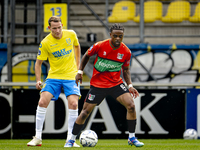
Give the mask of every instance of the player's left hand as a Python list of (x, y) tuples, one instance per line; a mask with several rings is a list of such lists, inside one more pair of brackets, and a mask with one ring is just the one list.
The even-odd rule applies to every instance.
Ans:
[(129, 91), (132, 95), (134, 99), (135, 98), (139, 97), (139, 93), (134, 87), (131, 87), (130, 86)]
[(77, 87), (78, 85), (79, 80), (81, 85), (82, 83), (82, 74), (77, 73), (76, 78), (75, 76)]

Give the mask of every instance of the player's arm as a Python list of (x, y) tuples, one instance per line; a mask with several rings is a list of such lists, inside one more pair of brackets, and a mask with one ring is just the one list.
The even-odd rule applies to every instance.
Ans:
[(41, 68), (43, 61), (44, 60), (41, 60), (37, 59), (35, 65), (35, 69), (36, 83), (37, 81), (36, 85), (36, 89), (41, 90), (40, 84), (41, 85), (42, 84), (41, 79)]
[(81, 50), (80, 45), (76, 46), (74, 46), (75, 54), (76, 63), (77, 65), (77, 69), (78, 69), (80, 64)]
[(139, 94), (138, 92), (132, 85), (131, 79), (130, 70), (129, 68), (131, 67), (127, 66), (125, 67), (123, 67), (123, 75), (124, 79), (128, 86), (129, 91), (133, 96), (135, 98), (140, 95)]
[(78, 72), (76, 76), (76, 81), (77, 85), (78, 85), (79, 80), (81, 84), (82, 82), (82, 77), (83, 71), (85, 67), (88, 62), (90, 57), (87, 53), (87, 51), (83, 56), (79, 67)]

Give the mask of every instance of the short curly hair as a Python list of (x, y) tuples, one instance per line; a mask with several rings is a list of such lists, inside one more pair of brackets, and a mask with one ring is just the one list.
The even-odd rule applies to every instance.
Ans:
[(114, 30), (120, 30), (124, 31), (124, 27), (120, 24), (114, 23), (116, 24), (113, 24), (110, 28), (110, 32), (112, 32)]

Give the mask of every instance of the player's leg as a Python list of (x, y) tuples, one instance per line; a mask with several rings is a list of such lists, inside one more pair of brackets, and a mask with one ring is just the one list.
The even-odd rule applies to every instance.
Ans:
[(133, 145), (137, 146), (135, 147), (140, 147), (144, 146), (144, 143), (138, 141), (135, 136), (136, 120), (136, 113), (135, 106), (132, 96), (131, 97), (130, 93), (125, 93), (121, 95), (117, 98), (117, 101), (121, 102), (120, 103), (126, 107), (127, 111), (127, 120), (129, 133), (128, 144), (132, 146)]
[[(70, 139), (72, 134), (72, 130), (74, 123), (75, 122), (77, 117), (78, 117), (78, 100), (81, 94), (80, 93), (80, 86), (77, 86), (74, 80), (64, 80), (63, 82), (63, 86), (64, 92), (67, 98), (68, 102), (68, 129), (66, 142)], [(74, 146), (75, 147), (81, 147), (75, 143)]]
[(127, 110), (127, 118), (126, 116), (128, 126), (129, 134), (129, 136), (128, 141), (130, 145), (135, 145), (136, 147), (140, 147), (144, 145), (143, 143), (138, 141), (135, 137), (136, 120), (136, 111), (134, 102), (132, 97), (128, 90), (125, 86), (124, 84), (120, 84), (120, 85), (113, 87), (112, 92), (111, 92), (114, 98), (123, 105), (124, 105)]
[(40, 100), (39, 100), (36, 112), (36, 125), (35, 127), (36, 133), (32, 140), (28, 143), (26, 144), (29, 146), (41, 146), (42, 144), (42, 130), (45, 118), (46, 112), (47, 107), (50, 101), (53, 96), (51, 93), (45, 91), (41, 93)]
[(71, 139), (65, 144), (65, 147), (72, 147), (76, 139), (76, 137), (81, 130), (85, 122), (85, 121), (92, 111), (96, 105), (99, 105), (102, 101), (106, 95), (106, 89), (101, 88), (97, 88), (92, 86), (91, 87), (88, 93), (85, 101), (81, 112), (79, 116), (77, 117), (76, 122), (75, 122), (73, 127)]
[(72, 135), (70, 139), (65, 145), (64, 147), (73, 147), (74, 143), (75, 143), (76, 137), (81, 130), (85, 122), (85, 121), (92, 111), (97, 104), (92, 104), (85, 102), (83, 106), (83, 108), (80, 114), (77, 118), (75, 123), (74, 124), (72, 132)]
[[(58, 99), (58, 97), (61, 91), (60, 84), (56, 81), (47, 79), (44, 85), (44, 86), (41, 91), (40, 100), (39, 100), (36, 112), (36, 125), (35, 127), (36, 133), (32, 140), (28, 143), (27, 142), (27, 146), (41, 146), (42, 144), (42, 131), (45, 118), (47, 108), (52, 98), (55, 97), (55, 99)], [(56, 94), (55, 92), (56, 90)]]
[[(72, 133), (73, 126), (78, 116), (78, 100), (79, 96), (75, 95), (71, 95), (67, 97), (68, 103), (68, 127), (67, 138), (66, 143), (69, 139), (70, 140)], [(74, 143), (74, 147), (80, 147), (78, 144)]]
[(137, 146), (135, 147), (140, 147), (144, 146), (144, 143), (138, 141), (135, 136), (136, 120), (136, 114), (135, 105), (132, 97), (129, 93), (125, 93), (121, 95), (117, 98), (117, 102), (118, 101), (123, 105), (124, 105), (127, 110), (127, 120), (129, 133), (128, 144), (132, 146), (133, 145)]
[(136, 120), (136, 114), (135, 105), (133, 99), (130, 94), (131, 93), (125, 93), (116, 98), (116, 100), (122, 104), (123, 105), (124, 105), (127, 110), (127, 120)]
[(80, 114), (77, 118), (75, 124), (83, 125), (85, 122), (85, 121), (92, 111), (97, 104), (91, 104), (87, 102), (85, 102), (83, 106), (82, 110)]

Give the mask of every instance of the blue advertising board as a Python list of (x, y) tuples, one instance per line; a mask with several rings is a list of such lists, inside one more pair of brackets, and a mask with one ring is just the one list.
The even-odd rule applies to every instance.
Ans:
[(186, 92), (187, 93), (186, 96), (186, 129), (192, 128), (196, 130), (197, 130), (198, 134), (198, 138), (200, 138), (200, 110), (197, 108), (200, 108), (200, 89), (187, 89)]

